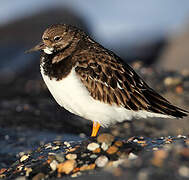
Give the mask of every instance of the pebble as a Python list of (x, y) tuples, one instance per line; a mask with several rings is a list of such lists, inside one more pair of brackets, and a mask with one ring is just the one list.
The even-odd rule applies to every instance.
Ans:
[(26, 176), (28, 177), (30, 173), (31, 171), (32, 173), (32, 168), (25, 167), (25, 169), (24, 169), (26, 172)]
[(133, 160), (138, 158), (138, 156), (133, 153), (129, 153), (128, 158), (129, 160)]
[(67, 174), (71, 173), (71, 171), (75, 168), (77, 164), (75, 160), (66, 160), (65, 162), (58, 164), (57, 169), (58, 169), (58, 173), (63, 173)]
[(20, 162), (22, 162), (28, 159), (30, 155), (24, 155), (20, 158)]
[(52, 150), (56, 150), (60, 148), (59, 146), (54, 146), (53, 145)]
[(113, 136), (110, 134), (104, 133), (100, 135), (97, 137), (97, 142), (102, 143), (103, 143), (103, 142), (107, 144), (111, 144), (114, 140), (114, 136)]
[(77, 154), (70, 154), (70, 153), (66, 155), (66, 158), (70, 160), (75, 160), (77, 158)]
[(56, 160), (53, 160), (50, 164), (50, 166), (53, 172), (54, 171), (57, 169), (58, 163)]
[(93, 153), (100, 153), (101, 152), (101, 148), (98, 148), (94, 150)]
[(93, 143), (88, 144), (87, 148), (89, 151), (93, 151), (98, 148), (100, 147), (99, 144), (93, 142)]
[(152, 162), (152, 164), (158, 167), (161, 167), (163, 164), (164, 160), (167, 156), (167, 152), (164, 150), (156, 150), (158, 151), (154, 151), (154, 156), (151, 162)]
[(80, 167), (80, 171), (82, 171), (91, 170), (95, 168), (97, 166), (94, 164), (90, 164), (88, 165), (84, 165)]
[(118, 150), (118, 148), (116, 146), (112, 146), (108, 148), (107, 153), (109, 154), (113, 154), (117, 152)]
[(181, 166), (178, 170), (179, 174), (184, 177), (187, 178), (189, 178), (189, 168), (185, 166)]
[(49, 143), (45, 145), (45, 149), (47, 149), (52, 148), (52, 144), (50, 143)]
[(69, 142), (65, 141), (64, 144), (65, 145), (68, 147), (70, 147), (71, 146)]
[(101, 146), (101, 147), (105, 152), (109, 147), (109, 145), (104, 142), (103, 142)]
[(95, 163), (97, 166), (98, 167), (104, 167), (108, 162), (108, 158), (106, 156), (102, 155), (103, 156), (98, 157), (95, 162)]
[(94, 154), (90, 155), (90, 157), (91, 159), (96, 158), (97, 158), (97, 155)]
[(182, 79), (178, 77), (167, 77), (164, 79), (164, 83), (166, 86), (177, 85), (181, 83), (182, 83)]
[(57, 160), (57, 161), (61, 163), (62, 162), (64, 162), (65, 158), (64, 159), (64, 154), (60, 153), (58, 154), (56, 154), (55, 157)]
[(122, 141), (116, 141), (114, 144), (115, 146), (120, 147), (124, 144), (123, 143)]

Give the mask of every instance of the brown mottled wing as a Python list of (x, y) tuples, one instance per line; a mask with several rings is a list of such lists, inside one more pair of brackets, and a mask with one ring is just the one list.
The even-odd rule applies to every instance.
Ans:
[(147, 85), (134, 71), (130, 66), (125, 63), (117, 56), (111, 52), (102, 51), (100, 52), (87, 52), (87, 55), (83, 54), (79, 59), (78, 64), (76, 68), (76, 72), (79, 76), (81, 80), (88, 90), (93, 98), (95, 99), (111, 105), (116, 105), (124, 107), (127, 109), (136, 111), (139, 110), (146, 110), (152, 112), (175, 116), (176, 117), (181, 117), (186, 115), (185, 111), (170, 104), (167, 100), (162, 97)]

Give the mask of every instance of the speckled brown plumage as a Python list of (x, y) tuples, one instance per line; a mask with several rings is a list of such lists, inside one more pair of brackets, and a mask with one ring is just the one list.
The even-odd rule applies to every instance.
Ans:
[(122, 62), (120, 58), (111, 52), (101, 47), (97, 47), (103, 50), (94, 52), (94, 50), (89, 50), (89, 52), (83, 53), (83, 57), (79, 57), (78, 63), (75, 69), (81, 79), (83, 83), (87, 88), (93, 98), (108, 104), (121, 106), (131, 110), (146, 110), (152, 112), (165, 114), (180, 117), (184, 116), (185, 114), (182, 109), (176, 107), (172, 105), (164, 98), (157, 93), (146, 84), (134, 71), (130, 66)]
[[(31, 50), (41, 50), (46, 48), (42, 46), (48, 45), (53, 48), (52, 54), (47, 54), (43, 52), (41, 55), (41, 61), (43, 64), (44, 73), (51, 78), (54, 78), (58, 81), (66, 77), (70, 72), (73, 66), (78, 76), (93, 98), (104, 103), (117, 106), (136, 111), (140, 110), (174, 116), (175, 117), (181, 117), (186, 116), (186, 111), (173, 105), (157, 93), (145, 83), (129, 65), (122, 61), (120, 57), (105, 48), (93, 40), (82, 31), (72, 26), (66, 25), (53, 25), (44, 32), (43, 37), (44, 45), (43, 43)], [(54, 40), (60, 38), (60, 40)]]

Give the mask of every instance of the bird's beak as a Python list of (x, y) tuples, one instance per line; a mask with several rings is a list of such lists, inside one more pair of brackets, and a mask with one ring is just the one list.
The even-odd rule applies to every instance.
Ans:
[(30, 53), (35, 51), (39, 51), (45, 49), (45, 46), (43, 42), (40, 43), (32, 48), (28, 50), (25, 51), (25, 53)]

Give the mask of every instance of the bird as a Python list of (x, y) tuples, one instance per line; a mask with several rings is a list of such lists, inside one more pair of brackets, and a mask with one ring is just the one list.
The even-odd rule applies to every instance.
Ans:
[(42, 36), (42, 41), (31, 49), (27, 51), (28, 53), (36, 51), (40, 51), (40, 69), (43, 79), (52, 95), (59, 105), (70, 112), (93, 122), (91, 137), (96, 137), (100, 127), (106, 127), (126, 120), (131, 122), (134, 118), (137, 119), (153, 117), (166, 118), (181, 118), (188, 115), (188, 111), (180, 108), (173, 105), (149, 86), (133, 69), (130, 65), (129, 65), (113, 52), (107, 49), (94, 40), (82, 30), (74, 26), (66, 24), (53, 24), (45, 30)]

